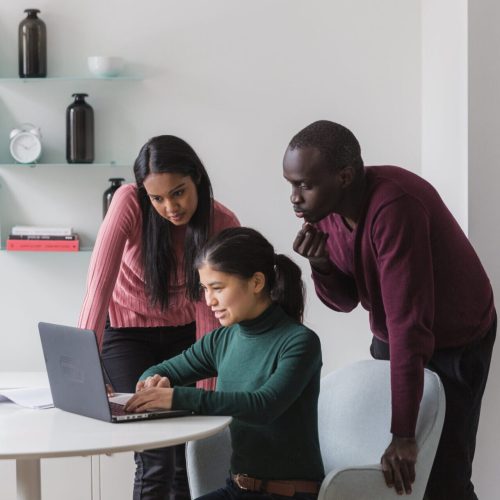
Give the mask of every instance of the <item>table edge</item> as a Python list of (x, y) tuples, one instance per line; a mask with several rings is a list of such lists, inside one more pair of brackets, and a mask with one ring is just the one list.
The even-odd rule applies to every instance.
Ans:
[[(80, 457), (85, 457), (99, 455), (112, 455), (116, 453), (131, 452), (131, 451), (140, 452), (145, 450), (175, 445), (206, 438), (219, 433), (231, 423), (233, 417), (217, 416), (210, 416), (225, 419), (218, 425), (211, 429), (193, 433), (188, 439), (178, 438), (171, 438), (163, 440), (162, 439), (150, 442), (145, 446), (118, 445), (111, 448), (93, 448), (82, 451), (60, 451), (37, 453), (8, 454), (0, 455), (0, 460), (35, 460), (45, 458)], [(128, 425), (127, 423), (111, 424), (109, 425)], [(198, 415), (201, 416), (209, 416), (207, 415)]]

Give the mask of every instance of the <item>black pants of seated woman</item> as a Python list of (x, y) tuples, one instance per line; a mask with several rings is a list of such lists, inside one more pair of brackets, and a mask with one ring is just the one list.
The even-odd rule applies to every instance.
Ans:
[(245, 490), (238, 487), (231, 479), (227, 479), (225, 487), (199, 497), (195, 500), (316, 500), (318, 495), (317, 494), (301, 493), (296, 493), (292, 496), (285, 496), (253, 491)]
[[(112, 329), (107, 323), (104, 335), (102, 353), (102, 360), (116, 392), (135, 392), (135, 386), (140, 376), (148, 368), (180, 353), (195, 341), (195, 324), (191, 324), (177, 327), (131, 328)], [(184, 444), (173, 447), (160, 448), (134, 454), (136, 465), (133, 493), (133, 500), (190, 500), (187, 479)]]

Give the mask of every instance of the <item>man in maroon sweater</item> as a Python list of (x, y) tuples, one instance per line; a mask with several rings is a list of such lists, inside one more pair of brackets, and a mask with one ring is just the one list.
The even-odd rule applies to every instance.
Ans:
[(472, 246), (434, 188), (419, 176), (394, 166), (364, 167), (358, 140), (346, 127), (329, 121), (317, 121), (299, 132), (291, 141), (284, 156), (284, 176), (292, 188), (291, 201), (296, 215), (306, 220), (294, 242), (294, 250), (309, 260), (317, 295), (330, 309), (349, 313), (360, 303), (369, 311), (373, 340), (370, 351), (376, 359), (390, 359), (392, 400), (392, 441), (380, 459), (387, 486), (394, 486), (398, 493), (410, 493), (418, 452), (414, 436), (417, 417), (423, 390), (423, 368), (427, 367), (439, 374), (444, 386), (447, 406), (444, 427), (426, 494), (430, 500), (477, 500), (470, 478), (482, 397), (487, 379), (496, 329), (496, 315), (490, 282)]

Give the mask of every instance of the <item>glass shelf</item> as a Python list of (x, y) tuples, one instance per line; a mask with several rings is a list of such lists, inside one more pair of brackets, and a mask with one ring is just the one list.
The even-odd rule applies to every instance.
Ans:
[(76, 251), (62, 251), (42, 250), (44, 251), (38, 250), (21, 250), (23, 251), (15, 250), (8, 250), (4, 247), (0, 248), (0, 252), (7, 252), (13, 254), (30, 254), (34, 253), (41, 254), (55, 254), (53, 253), (61, 254), (75, 254), (92, 252), (93, 247), (83, 247)]
[(133, 164), (119, 163), (113, 161), (110, 162), (90, 163), (61, 163), (51, 162), (43, 163), (45, 162), (27, 164), (15, 163), (0, 163), (0, 167), (13, 168), (24, 168), (47, 167), (82, 167), (80, 166), (89, 167), (129, 167)]
[(0, 82), (21, 82), (25, 83), (29, 82), (50, 81), (138, 81), (143, 80), (143, 77), (138, 75), (131, 75), (127, 76), (123, 75), (125, 76), (107, 77), (79, 76), (55, 76), (39, 78), (32, 78), (8, 77), (0, 77)]

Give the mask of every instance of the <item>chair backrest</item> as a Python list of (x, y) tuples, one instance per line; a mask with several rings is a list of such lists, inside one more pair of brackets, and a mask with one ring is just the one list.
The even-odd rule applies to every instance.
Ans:
[[(390, 363), (386, 361), (372, 360), (362, 360), (339, 369), (322, 378), (318, 411), (320, 444), (326, 473), (338, 469), (364, 465), (379, 464), (381, 456), (391, 440), (390, 428), (391, 418)], [(416, 430), (416, 437), (419, 453), (416, 467), (417, 481), (423, 482), (423, 491), (428, 478), (441, 432), (445, 410), (445, 401), (444, 390), (438, 376), (426, 368), (424, 375), (424, 390), (419, 412)], [(414, 487), (421, 488), (418, 484)]]
[(222, 432), (204, 439), (196, 441), (191, 441), (186, 444), (186, 460), (188, 480), (191, 498), (194, 499), (223, 487), (229, 474), (230, 466), (230, 459), (232, 451), (230, 437), (229, 429), (225, 428)]

